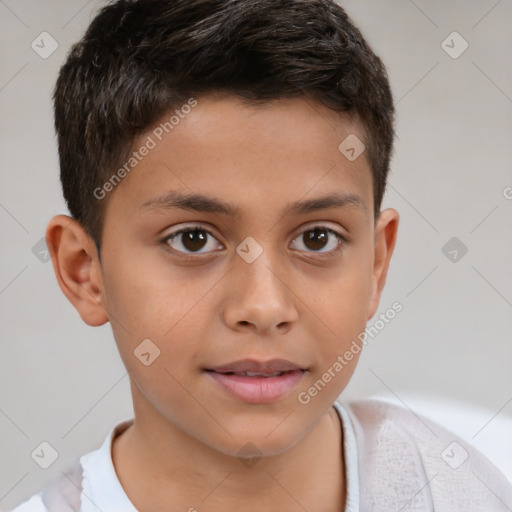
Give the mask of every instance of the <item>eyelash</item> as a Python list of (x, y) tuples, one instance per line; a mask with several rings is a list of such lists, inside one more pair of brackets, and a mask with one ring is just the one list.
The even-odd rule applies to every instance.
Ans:
[[(170, 247), (168, 242), (176, 238), (181, 234), (197, 230), (203, 231), (214, 238), (216, 237), (203, 225), (198, 224), (183, 228), (164, 237), (160, 242), (168, 252), (175, 254), (177, 253), (187, 259), (197, 259), (197, 255), (210, 253), (188, 253), (176, 250)], [(321, 258), (328, 258), (336, 256), (348, 242), (347, 238), (336, 231), (325, 226), (319, 225), (312, 225), (300, 232), (294, 240), (308, 231), (313, 231), (316, 229), (321, 229), (333, 235), (337, 238), (339, 243), (335, 249), (327, 252), (307, 251), (307, 253), (317, 255)]]

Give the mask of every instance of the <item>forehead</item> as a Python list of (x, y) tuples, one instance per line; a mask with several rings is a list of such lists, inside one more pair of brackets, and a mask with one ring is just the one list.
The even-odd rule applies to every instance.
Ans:
[(349, 159), (341, 149), (345, 140), (365, 141), (365, 135), (359, 121), (341, 115), (314, 101), (302, 97), (273, 100), (260, 105), (248, 104), (237, 97), (219, 94), (196, 98), (194, 107), (182, 108), (178, 107), (167, 113), (136, 140), (132, 150), (137, 151), (144, 146), (151, 147), (129, 172), (110, 199), (126, 211), (139, 212), (170, 192), (178, 191), (182, 194), (212, 197), (231, 205), (241, 217), (250, 210), (260, 212), (288, 204), (334, 193), (358, 199), (369, 214), (373, 197), (370, 167), (364, 151), (357, 159)]

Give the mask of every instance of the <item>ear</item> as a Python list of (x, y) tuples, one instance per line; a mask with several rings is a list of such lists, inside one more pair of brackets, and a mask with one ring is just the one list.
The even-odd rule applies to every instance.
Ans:
[(387, 273), (392, 254), (396, 243), (399, 220), (399, 215), (397, 211), (393, 209), (388, 209), (381, 212), (377, 221), (375, 229), (374, 254), (374, 264), (372, 282), (372, 291), (368, 316), (368, 320), (375, 315), (386, 280)]
[(72, 218), (64, 215), (57, 215), (50, 220), (46, 232), (46, 241), (51, 257), (55, 274), (59, 285), (64, 294), (77, 310), (84, 322), (92, 326), (98, 326), (107, 322), (108, 318), (104, 303), (103, 283), (101, 277), (101, 268), (96, 247), (94, 242), (79, 222)]

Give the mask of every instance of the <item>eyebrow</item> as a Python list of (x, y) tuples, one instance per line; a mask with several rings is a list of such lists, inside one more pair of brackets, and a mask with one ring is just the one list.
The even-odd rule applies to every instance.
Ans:
[[(196, 193), (185, 194), (176, 191), (172, 191), (148, 200), (141, 207), (142, 210), (165, 212), (169, 210), (181, 209), (190, 211), (223, 214), (232, 217), (236, 217), (240, 210), (239, 206), (211, 197)], [(316, 198), (296, 201), (287, 205), (283, 212), (283, 216), (289, 213), (300, 214), (304, 214), (326, 209), (330, 209), (338, 207), (356, 206), (363, 210), (366, 210), (366, 206), (360, 197), (351, 193), (332, 193), (328, 195)]]

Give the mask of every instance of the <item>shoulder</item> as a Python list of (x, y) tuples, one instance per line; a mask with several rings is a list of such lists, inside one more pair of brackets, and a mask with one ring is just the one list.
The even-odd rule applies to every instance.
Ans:
[(11, 512), (71, 512), (80, 510), (81, 500), (82, 476), (82, 467), (79, 459), (75, 463), (70, 466), (58, 476), (48, 482), (42, 490), (17, 506)]
[(405, 510), (438, 510), (483, 512), (509, 510), (512, 505), (512, 486), (493, 464), (473, 447), (444, 428), (408, 409), (376, 400), (363, 400), (342, 405), (352, 421), (357, 444), (362, 495), (366, 501), (367, 510), (378, 510), (387, 504), (387, 510), (399, 505)]
[(41, 491), (23, 502), (17, 505), (11, 512), (47, 512), (47, 509), (43, 503), (41, 495)]
[[(123, 499), (124, 495), (121, 485), (117, 479), (111, 458), (111, 451), (112, 441), (115, 436), (121, 433), (133, 422), (133, 418), (127, 418), (113, 426), (100, 447), (81, 456), (52, 480), (47, 483), (41, 491), (18, 505), (9, 512), (70, 512), (82, 510), (82, 492), (88, 499), (86, 504), (101, 499), (111, 499), (114, 491)], [(119, 510), (132, 510), (125, 501)]]

